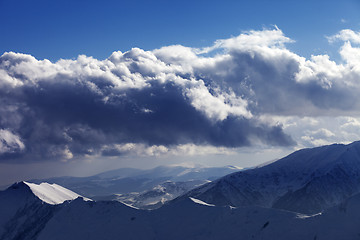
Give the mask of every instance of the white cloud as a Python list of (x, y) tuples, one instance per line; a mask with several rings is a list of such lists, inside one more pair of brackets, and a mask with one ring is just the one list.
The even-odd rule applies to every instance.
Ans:
[(0, 129), (0, 154), (7, 153), (12, 153), (24, 150), (25, 149), (25, 145), (24, 144), (21, 140), (19, 136), (15, 134), (8, 130), (4, 129)]
[(328, 37), (327, 38), (330, 43), (331, 43), (338, 40), (345, 41), (350, 41), (354, 43), (360, 44), (360, 32), (357, 32), (350, 29), (342, 29), (338, 34)]
[(360, 48), (353, 47), (350, 42), (345, 42), (340, 51), (340, 54), (343, 59), (350, 65), (352, 72), (357, 72), (358, 75), (360, 72)]
[(354, 117), (345, 116), (331, 117), (322, 116), (314, 117), (298, 117), (290, 116), (292, 117), (270, 116), (268, 115), (263, 117), (265, 121), (274, 124), (275, 122), (282, 125), (285, 132), (291, 135), (298, 144), (297, 148), (312, 147), (334, 143), (342, 143), (346, 144), (360, 139), (360, 117)]
[(201, 49), (196, 51), (199, 53), (207, 53), (220, 48), (231, 50), (249, 50), (251, 51), (261, 49), (265, 47), (274, 48), (285, 48), (285, 44), (295, 42), (289, 38), (285, 36), (281, 30), (275, 26), (275, 29), (265, 29), (262, 31), (256, 31), (254, 30), (246, 31), (239, 35), (239, 36), (226, 39), (217, 40), (213, 46)]
[(203, 81), (193, 81), (195, 87), (188, 88), (185, 93), (188, 98), (191, 99), (192, 106), (206, 114), (210, 119), (219, 120), (221, 121), (226, 119), (230, 115), (238, 116), (242, 117), (251, 118), (251, 113), (247, 109), (247, 101), (236, 96), (233, 92), (229, 93), (223, 93), (211, 94), (205, 85)]
[(301, 61), (300, 70), (296, 75), (296, 80), (300, 83), (307, 83), (314, 80), (322, 87), (326, 89), (330, 89), (333, 85), (334, 81), (343, 77), (343, 73), (347, 71), (343, 65), (339, 65), (335, 62), (330, 60), (329, 55), (319, 55), (315, 56), (311, 56), (311, 60)]

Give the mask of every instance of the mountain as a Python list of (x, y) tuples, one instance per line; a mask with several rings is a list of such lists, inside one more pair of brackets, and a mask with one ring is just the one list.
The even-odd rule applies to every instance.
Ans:
[(101, 200), (114, 201), (119, 201), (137, 208), (144, 209), (155, 209), (160, 207), (166, 202), (186, 193), (191, 190), (206, 183), (211, 182), (208, 180), (189, 180), (184, 182), (177, 182), (167, 181), (160, 184), (156, 186), (150, 190), (139, 193), (135, 192), (124, 194), (117, 194), (106, 196), (96, 196), (92, 198), (97, 201)]
[[(191, 239), (221, 240), (244, 239), (264, 240), (276, 239), (280, 240), (325, 239), (329, 240), (346, 239), (358, 239), (360, 235), (360, 193), (359, 189), (360, 177), (360, 141), (346, 145), (338, 144), (297, 151), (282, 159), (267, 165), (234, 173), (194, 189), (154, 210), (142, 210), (117, 201), (88, 201), (77, 194), (60, 186), (43, 183), (38, 185), (26, 182), (17, 183), (0, 193), (0, 240), (17, 239), (21, 240), (94, 239), (126, 239), (147, 240), (152, 239), (165, 240), (170, 239), (174, 240)], [(167, 182), (148, 192), (154, 199), (163, 193), (180, 191), (182, 186)]]
[(165, 240), (169, 239), (176, 240), (190, 239), (207, 240), (259, 239), (266, 240), (276, 239), (281, 240), (325, 239), (329, 240), (342, 239), (358, 239), (360, 231), (358, 227), (360, 223), (360, 195), (356, 195), (339, 205), (324, 211), (322, 214), (312, 215), (303, 215), (278, 209), (252, 206), (238, 208), (214, 206), (193, 198), (188, 198), (166, 205), (158, 210), (148, 211), (135, 209), (118, 202), (86, 202), (80, 199), (69, 202), (65, 202), (62, 206), (47, 223), (38, 235), (38, 240), (77, 239), (126, 239), (147, 240), (152, 239)]
[[(111, 239), (125, 239), (148, 240), (152, 239), (165, 240), (169, 239), (176, 240), (188, 239), (207, 240), (227, 240), (240, 239), (269, 240), (273, 239), (282, 240), (325, 239), (329, 240), (346, 239), (358, 239), (360, 235), (359, 224), (360, 226), (360, 194), (356, 194), (337, 205), (324, 211), (320, 214), (308, 215), (272, 208), (267, 208), (255, 206), (238, 207), (224, 206), (216, 206), (195, 198), (181, 198), (170, 202), (158, 209), (150, 211), (137, 209), (116, 201), (86, 201), (82, 198), (72, 199), (59, 204), (50, 204), (41, 200), (32, 190), (27, 183), (21, 182), (0, 193), (0, 240), (40, 240)], [(44, 191), (45, 199), (49, 199), (54, 195), (48, 191)], [(12, 214), (7, 214), (7, 209), (11, 209)]]
[[(41, 200), (27, 187), (22, 183), (1, 193), (7, 195), (33, 197), (33, 199), (23, 199), (25, 206), (13, 216), (11, 220), (6, 224), (7, 228), (5, 234), (0, 234), (0, 239), (4, 240), (13, 239), (35, 239), (39, 240), (76, 239), (135, 239), (140, 240), (157, 239), (161, 240), (170, 239), (176, 240), (185, 239), (232, 239), (236, 238), (245, 239), (269, 239), (266, 234), (275, 235), (284, 232), (280, 226), (288, 222), (295, 223), (299, 221), (296, 214), (275, 209), (268, 209), (256, 207), (240, 208), (222, 207), (212, 206), (196, 199), (188, 198), (152, 211), (139, 210), (115, 201), (103, 201), (97, 202), (85, 201), (80, 198), (60, 204), (52, 205), (45, 202), (41, 205)], [(1, 214), (0, 219), (5, 218)]]
[(60, 177), (47, 179), (33, 180), (29, 181), (39, 183), (43, 182), (56, 183), (89, 198), (101, 200), (116, 200), (123, 201), (138, 207), (151, 208), (161, 206), (164, 201), (170, 200), (201, 184), (243, 169), (232, 166), (207, 168), (201, 167), (192, 168), (177, 166), (161, 166), (152, 169), (144, 170), (128, 168), (124, 168), (105, 172), (89, 177)]
[(189, 192), (184, 197), (193, 197), (209, 203), (217, 205), (246, 206), (256, 206), (276, 208), (302, 213), (311, 214), (317, 213), (336, 205), (348, 198), (360, 192), (360, 142), (355, 142), (347, 145), (337, 144), (314, 148), (299, 150), (279, 160), (267, 165), (234, 173), (202, 186)]
[(66, 201), (75, 199), (81, 196), (73, 192), (58, 185), (54, 184), (43, 183), (39, 185), (26, 182), (20, 182), (14, 184), (4, 191), (0, 191), (0, 239), (32, 239), (36, 237), (39, 232), (53, 215), (57, 208), (57, 206)]

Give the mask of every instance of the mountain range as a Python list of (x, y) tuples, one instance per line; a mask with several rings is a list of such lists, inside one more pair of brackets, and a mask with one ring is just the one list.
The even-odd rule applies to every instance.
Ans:
[(43, 182), (54, 183), (65, 187), (84, 196), (97, 200), (113, 200), (123, 202), (139, 208), (148, 209), (158, 208), (164, 203), (177, 197), (185, 193), (194, 188), (228, 174), (242, 170), (241, 168), (233, 166), (217, 167), (197, 167), (167, 166), (160, 166), (155, 168), (146, 170), (130, 168), (122, 168), (101, 173), (93, 176), (85, 177), (59, 177), (46, 179), (28, 180), (39, 184)]
[[(215, 206), (194, 198), (186, 198), (169, 203), (158, 209), (150, 211), (137, 209), (115, 201), (87, 201), (80, 197), (74, 199), (70, 198), (62, 203), (51, 204), (40, 199), (39, 195), (46, 192), (34, 192), (26, 182), (20, 182), (3, 191), (0, 198), (1, 213), (8, 212), (1, 215), (0, 239), (5, 240), (9, 239), (24, 240), (36, 239), (40, 240), (81, 239), (135, 239), (140, 240), (157, 239), (161, 240), (170, 239), (178, 240), (183, 239), (273, 239), (283, 240), (288, 239), (358, 239), (360, 232), (358, 227), (360, 223), (360, 194), (355, 195), (339, 205), (326, 210), (320, 214), (306, 215), (277, 209), (252, 206), (243, 207)], [(52, 192), (52, 194), (58, 195), (59, 193)]]
[(118, 201), (92, 201), (58, 185), (45, 183), (39, 184), (24, 182), (17, 183), (0, 193), (0, 239), (36, 239), (40, 240), (57, 239), (174, 239), (276, 239), (280, 240), (291, 239), (360, 239), (360, 209), (360, 141), (346, 145), (338, 144), (297, 151), (284, 158), (269, 164), (233, 173), (202, 185), (166, 203), (162, 207), (152, 210), (142, 210)]

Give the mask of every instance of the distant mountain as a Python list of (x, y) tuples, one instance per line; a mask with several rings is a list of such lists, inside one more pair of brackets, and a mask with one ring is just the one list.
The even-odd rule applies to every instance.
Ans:
[(204, 181), (209, 180), (211, 181), (231, 173), (242, 170), (240, 168), (231, 166), (221, 167), (203, 168), (199, 167), (195, 168), (190, 168), (178, 166), (161, 166), (149, 170), (145, 170), (126, 168), (114, 170), (87, 177), (60, 177), (47, 179), (29, 180), (32, 182), (39, 183), (44, 182), (55, 183), (65, 187), (82, 195), (91, 198), (101, 196), (108, 196), (116, 194), (120, 194), (139, 193), (151, 190), (167, 181), (176, 182), (183, 182), (190, 181), (189, 186), (192, 181)]
[(94, 200), (119, 201), (137, 208), (144, 209), (155, 209), (160, 207), (166, 202), (186, 193), (191, 190), (206, 183), (211, 182), (208, 180), (190, 180), (183, 182), (177, 182), (167, 181), (156, 186), (150, 190), (139, 193), (135, 192), (124, 194), (115, 194), (108, 196), (97, 196), (93, 197)]
[(337, 144), (315, 148), (299, 150), (279, 160), (267, 165), (252, 169), (242, 171), (228, 175), (208, 184), (202, 186), (189, 192), (184, 197), (193, 197), (215, 205), (248, 206), (256, 206), (277, 208), (301, 213), (314, 214), (336, 205), (348, 198), (360, 192), (360, 142), (355, 142), (348, 145)]

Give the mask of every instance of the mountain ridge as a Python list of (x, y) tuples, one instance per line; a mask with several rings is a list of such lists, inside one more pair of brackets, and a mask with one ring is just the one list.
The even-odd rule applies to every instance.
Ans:
[[(273, 163), (260, 167), (231, 174), (195, 189), (155, 210), (147, 210), (137, 209), (117, 201), (86, 201), (82, 198), (70, 199), (58, 204), (47, 203), (34, 194), (30, 187), (32, 183), (18, 182), (0, 193), (0, 239), (39, 240), (74, 239), (114, 239), (118, 238), (142, 240), (154, 239), (163, 240), (171, 239), (176, 240), (188, 239), (225, 240), (239, 239), (268, 240), (276, 239), (281, 240), (326, 239), (330, 240), (345, 239), (357, 239), (360, 235), (359, 224), (360, 226), (360, 141), (346, 145), (339, 144), (297, 151)], [(215, 204), (204, 197), (210, 194), (217, 203), (223, 201), (223, 204)], [(52, 195), (50, 190), (42, 193)], [(244, 206), (236, 206), (237, 202)], [(286, 206), (295, 206), (292, 209)]]
[[(230, 174), (210, 183), (190, 191), (184, 197), (193, 197), (215, 205), (223, 205), (242, 206), (253, 205), (265, 207), (271, 207), (311, 214), (319, 212), (327, 208), (338, 204), (343, 200), (359, 192), (360, 190), (360, 142), (358, 141), (347, 145), (337, 144), (299, 150), (285, 157), (267, 165)], [(302, 193), (311, 191), (313, 195)], [(313, 204), (309, 202), (313, 200)]]

